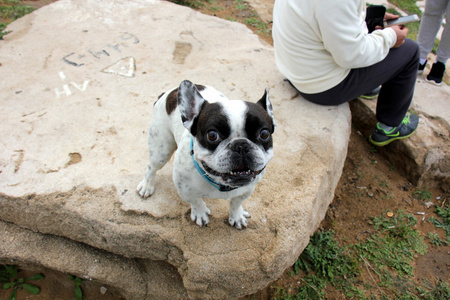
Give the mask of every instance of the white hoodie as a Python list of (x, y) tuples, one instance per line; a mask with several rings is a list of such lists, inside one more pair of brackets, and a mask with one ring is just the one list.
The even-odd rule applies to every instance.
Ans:
[(325, 91), (339, 84), (349, 73), (351, 69), (366, 67), (381, 61), (387, 56), (389, 49), (396, 44), (396, 35), (394, 30), (390, 28), (374, 31), (369, 35), (365, 21), (366, 4), (364, 0), (276, 0), (274, 6), (273, 35), (276, 64), (282, 74), (288, 78), (299, 91), (309, 94), (313, 94)]

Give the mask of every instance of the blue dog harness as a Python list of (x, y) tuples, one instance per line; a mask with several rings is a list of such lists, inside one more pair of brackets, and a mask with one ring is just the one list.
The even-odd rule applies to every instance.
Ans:
[(237, 189), (237, 187), (233, 187), (225, 185), (218, 183), (211, 178), (206, 173), (200, 166), (197, 162), (194, 157), (193, 142), (193, 137), (191, 137), (190, 148), (190, 152), (194, 165), (201, 176), (209, 183), (217, 189), (222, 192), (226, 192), (231, 191)]

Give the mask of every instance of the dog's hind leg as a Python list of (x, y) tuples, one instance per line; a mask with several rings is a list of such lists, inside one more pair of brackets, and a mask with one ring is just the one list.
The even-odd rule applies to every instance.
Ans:
[(149, 150), (149, 163), (144, 177), (137, 187), (137, 191), (140, 196), (144, 198), (151, 196), (155, 189), (155, 178), (156, 172), (162, 168), (170, 159), (177, 146), (172, 134), (168, 128), (157, 128), (154, 126), (150, 126), (148, 138)]

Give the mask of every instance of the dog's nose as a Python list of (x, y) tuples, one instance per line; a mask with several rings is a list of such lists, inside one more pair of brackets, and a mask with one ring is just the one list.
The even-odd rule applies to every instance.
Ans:
[(237, 141), (233, 144), (232, 149), (235, 153), (236, 152), (241, 155), (248, 153), (250, 151), (248, 143), (245, 141)]

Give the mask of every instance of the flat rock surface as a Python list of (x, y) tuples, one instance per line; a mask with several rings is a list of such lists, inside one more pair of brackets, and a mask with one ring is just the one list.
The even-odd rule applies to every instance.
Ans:
[[(60, 0), (12, 23), (7, 29), (12, 31), (0, 44), (0, 187), (0, 219), (55, 239), (59, 236), (109, 252), (124, 265), (128, 259), (139, 258), (144, 265), (129, 272), (142, 272), (144, 277), (156, 276), (149, 261), (163, 261), (173, 266), (181, 276), (182, 286), (191, 297), (224, 299), (242, 296), (259, 290), (278, 277), (295, 261), (324, 216), (342, 171), (350, 130), (349, 106), (323, 107), (306, 102), (285, 82), (275, 67), (272, 47), (264, 43), (243, 25), (200, 14), (188, 8), (163, 1), (130, 0), (126, 1)], [(213, 86), (230, 98), (256, 102), (262, 96), (265, 86), (269, 88), (277, 126), (274, 137), (274, 158), (269, 165), (265, 177), (251, 197), (243, 205), (252, 215), (247, 229), (240, 231), (227, 225), (227, 201), (211, 199), (206, 200), (212, 214), (208, 228), (199, 228), (189, 218), (190, 207), (181, 201), (171, 180), (171, 162), (158, 173), (156, 191), (150, 199), (142, 200), (134, 191), (144, 174), (148, 158), (146, 133), (154, 102), (161, 93), (185, 80)], [(19, 255), (3, 244), (0, 248), (0, 258), (10, 258), (40, 264), (45, 260), (35, 258), (52, 252), (48, 247), (25, 248)], [(95, 279), (114, 282), (107, 272), (98, 272), (99, 263), (96, 270), (70, 264), (72, 273), (83, 272)], [(45, 266), (67, 272), (65, 265), (47, 260)], [(167, 290), (167, 296), (179, 294), (179, 289)], [(25, 250), (40, 251), (38, 255), (26, 255)], [(155, 287), (147, 286), (149, 300)], [(3, 231), (10, 235), (13, 231), (2, 225)], [(127, 284), (121, 283), (120, 289), (126, 289)], [(128, 278), (134, 289), (140, 289)]]

